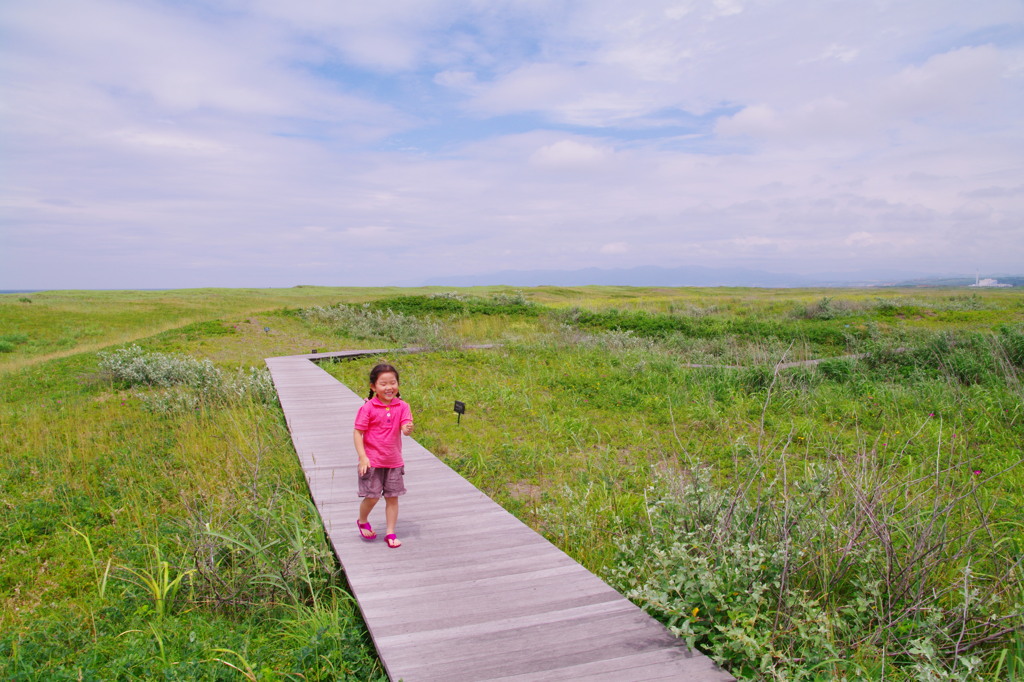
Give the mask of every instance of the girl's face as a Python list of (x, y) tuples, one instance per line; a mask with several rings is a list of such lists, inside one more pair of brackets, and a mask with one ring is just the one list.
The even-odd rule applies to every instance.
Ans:
[(399, 388), (397, 377), (393, 372), (384, 372), (377, 376), (376, 382), (371, 384), (371, 387), (379, 401), (386, 404), (391, 402), (397, 395)]

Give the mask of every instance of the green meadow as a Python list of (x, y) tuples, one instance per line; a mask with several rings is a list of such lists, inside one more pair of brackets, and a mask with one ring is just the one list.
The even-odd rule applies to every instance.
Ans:
[[(425, 289), (297, 287), (293, 289), (30, 293), (0, 296), (0, 600), (0, 677), (17, 680), (141, 679), (386, 680), (308, 495), (262, 358), (320, 350), (419, 347), (422, 352), (386, 355), (401, 371), (403, 396), (415, 409), (418, 440), (498, 502), (742, 680), (1024, 680), (1024, 293), (1017, 290), (925, 289), (787, 290), (580, 287)], [(352, 389), (362, 392), (373, 357), (321, 365)], [(468, 406), (460, 421), (451, 409), (456, 399)]]

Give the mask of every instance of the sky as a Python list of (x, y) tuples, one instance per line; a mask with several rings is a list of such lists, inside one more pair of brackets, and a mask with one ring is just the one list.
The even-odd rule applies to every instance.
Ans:
[(801, 274), (870, 270), (915, 273), (1024, 273), (1024, 3), (1019, 0), (437, 0), (72, 0), (4, 0), (0, 5), (0, 289), (245, 287), (417, 285), (433, 278), (517, 270), (703, 266)]

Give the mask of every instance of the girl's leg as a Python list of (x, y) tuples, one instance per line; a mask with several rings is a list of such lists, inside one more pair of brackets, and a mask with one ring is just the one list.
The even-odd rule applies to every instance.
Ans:
[(386, 513), (387, 529), (388, 534), (394, 533), (399, 511), (399, 497), (385, 497), (386, 508), (385, 513)]
[[(399, 497), (385, 497), (386, 508), (385, 511), (386, 515), (387, 529), (387, 534), (394, 534), (398, 516), (399, 506)], [(393, 542), (396, 546), (401, 543), (396, 540)]]
[(369, 514), (378, 502), (379, 498), (364, 497), (361, 502), (359, 510), (359, 523), (367, 523)]

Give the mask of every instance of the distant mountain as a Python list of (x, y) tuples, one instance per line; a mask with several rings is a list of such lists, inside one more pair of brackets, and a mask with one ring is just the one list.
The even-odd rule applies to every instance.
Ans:
[(574, 270), (508, 270), (492, 273), (473, 275), (449, 275), (431, 278), (422, 283), (426, 286), (469, 286), (502, 285), (528, 287), (548, 285), (553, 286), (615, 285), (622, 286), (635, 286), (756, 287), (771, 288), (829, 286), (885, 286), (917, 276), (922, 273), (897, 273), (882, 271), (864, 271), (808, 275), (784, 274), (738, 268), (713, 268), (697, 266), (685, 266), (670, 268), (640, 266), (623, 269), (590, 268)]

